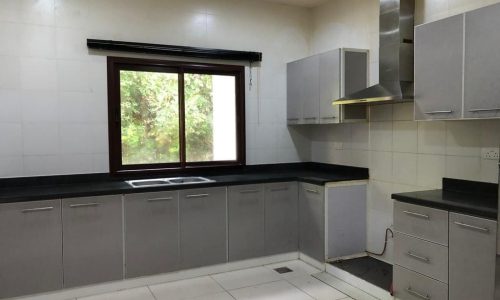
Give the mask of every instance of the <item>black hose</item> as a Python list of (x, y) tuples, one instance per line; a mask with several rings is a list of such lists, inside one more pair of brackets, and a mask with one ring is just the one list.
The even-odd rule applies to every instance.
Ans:
[(388, 234), (390, 231), (391, 235), (391, 239), (394, 235), (393, 231), (389, 228), (387, 228), (385, 232), (385, 238), (384, 245), (383, 249), (381, 253), (377, 253), (371, 252), (367, 250), (366, 252), (369, 254), (377, 256), (383, 256), (385, 253), (387, 248), (388, 238)]

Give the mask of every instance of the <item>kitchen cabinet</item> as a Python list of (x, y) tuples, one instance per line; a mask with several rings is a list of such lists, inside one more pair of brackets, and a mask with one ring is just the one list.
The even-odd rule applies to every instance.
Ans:
[(191, 268), (227, 262), (227, 257), (226, 230), (227, 226), (226, 209), (226, 187), (216, 187), (214, 188), (207, 188), (183, 190), (179, 192), (180, 237), (180, 242), (181, 268)]
[(414, 51), (415, 67), (415, 120), (456, 119), (461, 118), (462, 112), (462, 71), (463, 49), (463, 28), (464, 24), (463, 15), (458, 15), (452, 17), (421, 25), (415, 27), (415, 47)]
[(122, 216), (122, 195), (116, 195), (104, 196), (64, 199), (62, 207), (63, 241), (63, 258), (64, 284), (65, 288), (123, 279), (123, 239)]
[(129, 194), (124, 196), (125, 226), (125, 264), (126, 268), (125, 277), (130, 278), (148, 275), (164, 273), (178, 269), (180, 256), (179, 249), (179, 212), (178, 191), (173, 192), (158, 192)]
[(324, 195), (324, 188), (325, 187), (306, 183), (299, 183), (299, 250), (304, 254), (320, 262), (325, 262), (325, 228)]
[(500, 5), (496, 4), (488, 7), (479, 9), (465, 13), (465, 46), (464, 69), (464, 118), (489, 118), (500, 117), (500, 75), (498, 71), (500, 68), (500, 53), (498, 50), (500, 46), (500, 34), (497, 32), (500, 27)]
[(367, 87), (368, 83), (368, 50), (352, 49), (338, 49), (312, 56), (287, 64), (287, 124), (326, 124), (357, 121), (364, 121), (367, 117), (367, 111), (365, 105), (357, 106), (333, 106), (332, 101), (345, 95)]
[(274, 183), (266, 184), (264, 193), (265, 201), (265, 240), (266, 254), (270, 255), (298, 251), (298, 186), (297, 182), (284, 183)]
[(263, 256), (265, 251), (265, 212), (264, 185), (261, 184), (257, 185), (245, 185), (228, 187), (228, 255), (229, 261), (233, 261)]
[(61, 200), (46, 200), (21, 203), (0, 204), (0, 298), (4, 298), (61, 289), (63, 284), (62, 255), (62, 236), (61, 213)]
[(454, 300), (471, 299), (494, 299), (495, 277), (496, 243), (497, 221), (454, 213), (450, 213), (449, 232), (449, 298)]

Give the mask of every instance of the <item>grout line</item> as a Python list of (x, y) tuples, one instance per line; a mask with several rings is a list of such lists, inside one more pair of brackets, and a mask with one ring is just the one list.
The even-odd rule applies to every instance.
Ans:
[(157, 300), (156, 296), (151, 289), (149, 285), (146, 285), (146, 287), (149, 291), (154, 299)]

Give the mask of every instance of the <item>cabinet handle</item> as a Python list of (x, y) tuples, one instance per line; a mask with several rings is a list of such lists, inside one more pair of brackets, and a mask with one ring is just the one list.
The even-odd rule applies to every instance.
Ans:
[(24, 209), (23, 208), (22, 213), (24, 213), (39, 212), (52, 210), (55, 208), (53, 207), (39, 207), (41, 208), (36, 208)]
[(304, 120), (315, 120), (318, 118), (314, 117), (306, 117), (308, 118), (304, 118)]
[(426, 300), (430, 300), (431, 298), (428, 294), (426, 295), (422, 293), (415, 291), (410, 287), (409, 287), (406, 289), (408, 293), (412, 295), (420, 298)]
[(288, 189), (288, 187), (284, 187), (280, 188), (271, 188), (270, 191), (287, 191)]
[(204, 194), (196, 194), (186, 195), (186, 198), (200, 198), (207, 197), (210, 195), (206, 193)]
[(173, 200), (173, 197), (165, 197), (161, 198), (157, 198), (147, 199), (148, 202), (153, 202), (168, 201)]
[(334, 116), (329, 116), (331, 117), (321, 117), (321, 119), (335, 119), (338, 117)]
[(257, 193), (260, 191), (258, 190), (243, 190), (239, 191), (241, 194)]
[(72, 204), (68, 206), (71, 208), (75, 208), (90, 207), (94, 207), (99, 206), (99, 203), (85, 203), (83, 204)]
[(417, 217), (425, 219), (430, 219), (429, 215), (422, 214), (414, 212), (408, 211), (403, 211), (404, 213), (408, 215)]
[(297, 121), (300, 119), (298, 118), (289, 118), (286, 120), (291, 121)]
[(311, 193), (318, 194), (320, 193), (316, 190), (310, 189), (305, 189), (305, 191)]
[(489, 228), (481, 227), (476, 226), (463, 223), (455, 221), (454, 224), (455, 224), (462, 227), (475, 230), (481, 231), (487, 233), (489, 233)]
[(415, 254), (413, 252), (409, 251), (406, 254), (411, 257), (424, 262), (429, 263), (430, 263), (430, 259), (426, 257)]
[(468, 111), (470, 112), (483, 112), (496, 111), (500, 111), (500, 108), (492, 108), (488, 109), (472, 109)]
[(434, 111), (424, 112), (424, 114), (449, 114), (454, 112), (451, 110), (443, 110), (441, 111)]

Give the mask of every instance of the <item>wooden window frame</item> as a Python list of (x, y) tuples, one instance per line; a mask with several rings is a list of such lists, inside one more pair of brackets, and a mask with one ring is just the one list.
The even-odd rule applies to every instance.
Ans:
[[(244, 66), (186, 62), (118, 57), (107, 57), (108, 91), (108, 120), (110, 173), (115, 175), (122, 174), (171, 173), (185, 170), (200, 171), (215, 167), (236, 167), (245, 165), (245, 73)], [(130, 165), (123, 165), (122, 158), (120, 96), (120, 70), (174, 72), (179, 74), (179, 130), (180, 162), (176, 163), (142, 164)], [(217, 75), (227, 75), (234, 76), (236, 81), (235, 94), (236, 101), (235, 105), (236, 111), (236, 161), (220, 161), (186, 162), (185, 118), (184, 111), (185, 96), (184, 91), (184, 73), (191, 73)]]

